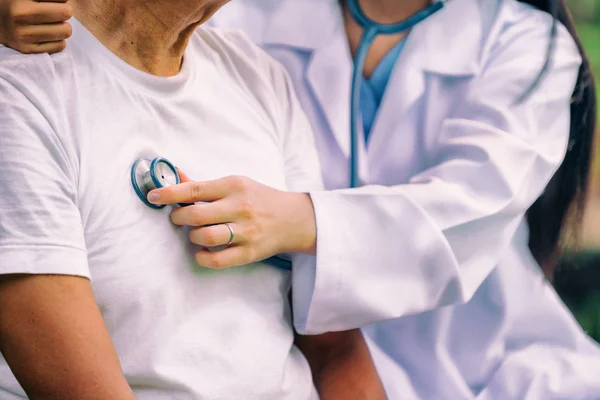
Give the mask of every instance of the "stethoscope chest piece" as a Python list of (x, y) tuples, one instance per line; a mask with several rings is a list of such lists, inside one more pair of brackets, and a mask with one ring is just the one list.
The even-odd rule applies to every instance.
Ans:
[(166, 205), (157, 205), (150, 203), (147, 199), (148, 193), (152, 190), (175, 185), (180, 183), (180, 178), (176, 168), (171, 162), (166, 159), (161, 157), (157, 157), (152, 160), (142, 158), (135, 161), (131, 169), (131, 177), (132, 185), (137, 195), (144, 204), (154, 209), (162, 209)]

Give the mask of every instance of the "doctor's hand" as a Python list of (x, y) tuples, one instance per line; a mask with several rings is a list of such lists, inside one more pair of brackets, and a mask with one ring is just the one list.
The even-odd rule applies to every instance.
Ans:
[(62, 51), (66, 46), (66, 40), (71, 36), (72, 30), (70, 25), (66, 21), (72, 17), (71, 5), (67, 4), (67, 0), (0, 0), (0, 43), (26, 54), (35, 53), (54, 53)]
[(296, 252), (314, 253), (316, 244), (316, 231), (314, 211), (309, 194), (285, 192), (266, 186), (248, 178), (235, 176), (204, 182), (193, 182), (180, 170), (181, 184), (154, 190), (149, 193), (148, 200), (155, 204), (167, 204), (204, 202), (174, 209), (171, 215), (172, 222), (177, 225), (194, 227), (190, 231), (190, 241), (206, 248), (212, 248), (229, 244), (225, 248), (214, 251), (203, 249), (196, 254), (196, 263), (209, 268), (223, 268), (242, 265), (263, 260), (277, 254)]

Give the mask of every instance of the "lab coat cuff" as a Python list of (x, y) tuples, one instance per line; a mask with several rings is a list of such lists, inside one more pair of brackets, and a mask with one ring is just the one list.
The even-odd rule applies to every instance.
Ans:
[[(297, 323), (300, 332), (315, 334), (348, 330), (422, 311), (460, 300), (462, 293), (454, 258), (438, 228), (417, 205), (402, 193), (396, 192), (394, 196), (381, 197), (376, 188), (363, 188), (361, 195), (345, 191), (311, 192), (317, 225), (317, 253), (312, 294), (304, 289), (302, 303), (296, 301), (296, 308), (302, 308)], [(425, 276), (427, 281), (419, 285)]]
[(292, 296), (293, 318), (294, 326), (297, 332), (301, 334), (307, 334), (306, 329), (307, 321), (313, 296), (316, 277), (316, 257), (308, 254), (292, 254), (292, 261), (293, 266), (292, 271)]
[(328, 235), (326, 242), (320, 234), (320, 221), (329, 221), (327, 214), (330, 197), (326, 191), (310, 193), (317, 223), (317, 256), (297, 255), (294, 263), (292, 287), (293, 294), (294, 325), (299, 334), (313, 335), (333, 331), (345, 330), (343, 326), (335, 325), (335, 307), (329, 306), (339, 303), (339, 297), (342, 275), (335, 255), (344, 250), (344, 244), (341, 239), (337, 243), (335, 235)]

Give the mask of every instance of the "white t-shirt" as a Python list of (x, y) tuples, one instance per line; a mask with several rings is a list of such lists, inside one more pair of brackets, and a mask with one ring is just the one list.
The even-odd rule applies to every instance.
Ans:
[[(322, 187), (311, 129), (293, 93), (284, 69), (238, 32), (200, 28), (191, 38), (180, 74), (170, 78), (153, 77), (130, 66), (106, 49), (78, 22), (73, 20), (74, 34), (66, 51), (57, 55), (24, 56), (0, 47), (0, 163), (4, 166), (0, 178), (0, 273), (66, 274), (89, 277), (127, 379), (139, 399), (308, 399), (317, 397), (306, 360), (294, 345), (288, 296), (290, 274), (262, 263), (217, 271), (202, 268), (194, 262), (195, 247), (189, 243), (186, 230), (169, 222), (170, 207), (158, 211), (143, 205), (131, 186), (130, 169), (136, 158), (166, 157), (195, 180), (208, 180), (230, 175), (243, 175), (279, 189), (306, 191)], [(0, 357), (0, 399), (26, 397), (4, 360)]]

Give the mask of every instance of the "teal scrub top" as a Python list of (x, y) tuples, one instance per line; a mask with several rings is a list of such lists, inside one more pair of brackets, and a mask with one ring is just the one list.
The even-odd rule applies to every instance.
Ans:
[(404, 46), (406, 38), (404, 38), (390, 50), (377, 66), (369, 79), (363, 78), (361, 83), (360, 106), (365, 138), (365, 143), (368, 143), (371, 130), (373, 125), (380, 105), (384, 95), (390, 77), (394, 69), (397, 60)]

